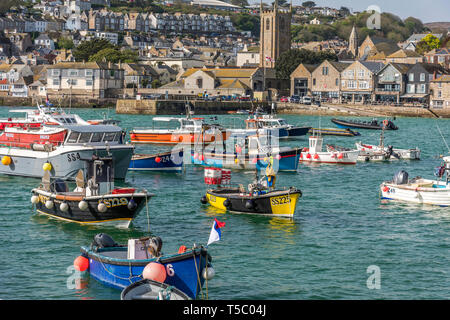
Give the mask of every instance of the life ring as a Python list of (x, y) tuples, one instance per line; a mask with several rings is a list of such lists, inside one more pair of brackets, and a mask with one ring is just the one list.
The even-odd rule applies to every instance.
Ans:
[(387, 127), (389, 123), (389, 121), (387, 120), (383, 120), (383, 122), (382, 122), (385, 127)]

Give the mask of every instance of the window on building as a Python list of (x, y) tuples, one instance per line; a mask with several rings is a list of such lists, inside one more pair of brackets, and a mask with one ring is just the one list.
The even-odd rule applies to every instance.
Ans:
[(423, 82), (425, 81), (425, 75), (426, 77), (425, 73), (421, 73), (420, 76), (420, 81)]
[(313, 82), (314, 87), (316, 84), (316, 79), (314, 77)]
[(266, 30), (270, 30), (270, 20), (268, 17), (266, 20)]
[(52, 79), (53, 85), (55, 86), (59, 86), (60, 84), (60, 80), (58, 79)]
[(437, 97), (440, 98), (442, 97), (442, 91), (439, 90), (437, 93)]
[(324, 76), (328, 75), (328, 67), (323, 67), (322, 70), (322, 75), (326, 75)]
[(415, 85), (413, 84), (408, 84), (407, 87), (407, 93), (415, 93)]
[(409, 81), (412, 82), (414, 81), (414, 75), (415, 74), (411, 73), (409, 75)]
[(203, 79), (201, 78), (197, 78), (196, 81), (197, 87), (199, 88), (203, 88)]

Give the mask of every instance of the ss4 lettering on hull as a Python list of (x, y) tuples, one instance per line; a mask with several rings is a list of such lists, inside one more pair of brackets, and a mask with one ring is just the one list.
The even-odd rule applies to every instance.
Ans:
[(78, 152), (76, 153), (69, 153), (67, 154), (68, 162), (77, 161), (75, 160), (80, 160), (81, 158), (80, 154)]
[(125, 198), (111, 198), (113, 199), (109, 199), (99, 200), (99, 203), (103, 202), (106, 206), (108, 208), (120, 206), (125, 206), (128, 204), (128, 200)]

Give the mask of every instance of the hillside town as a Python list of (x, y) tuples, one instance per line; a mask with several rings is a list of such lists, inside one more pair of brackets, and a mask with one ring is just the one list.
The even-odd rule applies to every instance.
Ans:
[[(301, 41), (302, 37), (294, 37), (291, 31), (297, 28), (312, 28), (339, 22), (360, 15), (345, 8), (340, 9), (312, 6), (294, 6), (290, 3), (278, 4), (263, 3), (241, 7), (225, 2), (213, 0), (192, 1), (184, 4), (192, 13), (168, 11), (164, 12), (146, 12), (130, 5), (129, 10), (119, 10), (108, 0), (32, 0), (25, 6), (13, 6), (0, 15), (0, 98), (11, 104), (27, 103), (49, 99), (60, 101), (68, 98), (81, 104), (101, 105), (105, 103), (113, 103), (118, 99), (155, 99), (266, 100), (294, 103), (373, 104), (419, 106), (434, 108), (450, 108), (450, 62), (449, 31), (413, 33), (405, 40), (399, 41), (372, 35), (360, 35), (360, 29), (354, 24), (347, 27), (350, 32), (347, 38), (335, 37), (316, 41)], [(320, 60), (316, 63), (302, 62), (292, 67), (288, 74), (279, 75), (284, 53), (305, 50), (316, 54), (326, 52), (334, 57)], [(108, 44), (109, 54), (82, 56), (80, 48), (94, 42)], [(248, 31), (233, 22), (235, 16), (244, 15), (255, 18), (259, 25)], [(436, 39), (440, 45), (424, 51), (422, 43)], [(174, 2), (163, 2), (158, 8), (173, 8)], [(125, 6), (127, 1), (115, 0)]]

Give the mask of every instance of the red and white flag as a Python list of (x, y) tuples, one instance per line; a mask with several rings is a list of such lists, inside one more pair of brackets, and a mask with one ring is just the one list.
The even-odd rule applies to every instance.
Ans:
[(225, 226), (225, 222), (222, 222), (218, 221), (215, 217), (211, 231), (209, 239), (207, 245), (220, 240), (221, 238), (221, 228)]

